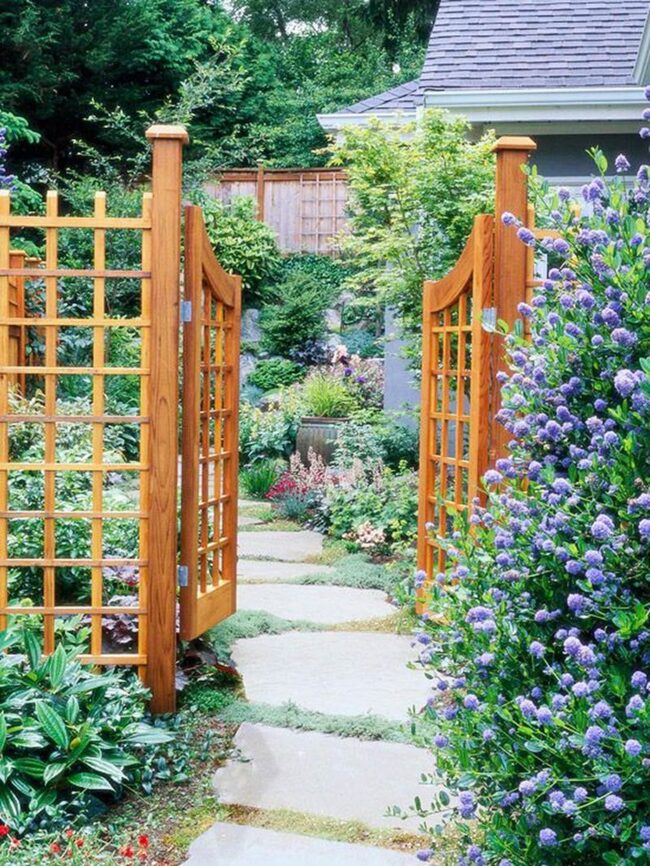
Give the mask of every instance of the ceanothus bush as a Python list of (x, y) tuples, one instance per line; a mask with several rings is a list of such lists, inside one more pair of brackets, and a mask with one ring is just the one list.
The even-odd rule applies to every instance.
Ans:
[[(615, 162), (620, 177), (607, 181), (607, 160), (597, 151), (594, 156), (600, 174), (583, 188), (582, 215), (563, 188), (537, 205), (558, 235), (538, 240), (509, 213), (502, 216), (524, 243), (547, 252), (553, 267), (533, 299), (519, 310), (530, 321), (531, 341), (512, 333), (506, 338), (511, 372), (502, 376), (503, 403), (499, 418), (513, 436), (510, 454), (486, 474), (487, 504), (474, 503), (468, 529), (459, 528), (448, 542), (449, 566), (431, 584), (428, 609), (440, 615), (422, 622), (422, 661), (433, 680), (433, 695), (425, 711), (427, 735), (446, 790), (433, 801), (453, 815), (467, 841), (458, 866), (551, 866), (598, 863), (626, 866), (650, 860), (649, 627), (650, 553), (650, 168), (642, 165), (633, 181), (623, 177), (631, 168), (623, 154)], [(432, 849), (418, 854), (419, 860), (436, 859), (435, 836)]]

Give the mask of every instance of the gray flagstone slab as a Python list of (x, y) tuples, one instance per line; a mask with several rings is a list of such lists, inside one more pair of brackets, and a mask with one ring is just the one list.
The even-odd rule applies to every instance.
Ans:
[(380, 848), (329, 841), (308, 836), (284, 833), (233, 824), (217, 823), (192, 844), (189, 858), (182, 866), (412, 866), (414, 859), (413, 855)]
[(320, 816), (361, 822), (369, 826), (386, 829), (395, 828), (417, 832), (421, 821), (416, 815), (405, 819), (385, 816), (387, 809), (396, 805), (406, 810), (419, 795), (423, 804), (429, 804), (433, 788), (420, 783), (421, 776), (433, 771), (433, 759), (428, 751), (404, 744), (343, 738), (315, 732), (300, 732), (244, 722), (237, 733), (234, 743), (240, 757), (232, 758), (216, 772), (214, 779), (215, 792), (220, 803), (270, 810), (287, 809)]
[(241, 558), (264, 558), (288, 561), (302, 561), (310, 557), (317, 556), (322, 552), (323, 538), (321, 534), (310, 530), (303, 530), (294, 532), (288, 531), (270, 531), (241, 532), (238, 536), (238, 553)]
[(264, 522), (260, 518), (238, 514), (238, 526), (241, 527), (252, 526), (256, 525), (260, 525)]
[(369, 713), (400, 721), (408, 719), (408, 709), (412, 706), (421, 709), (430, 693), (430, 681), (418, 670), (408, 669), (407, 662), (416, 656), (409, 637), (390, 634), (363, 632), (289, 632), (279, 635), (267, 635), (237, 641), (233, 648), (232, 658), (243, 679), (248, 699), (253, 702), (280, 705), (290, 701), (306, 709), (329, 714), (356, 715)]
[(335, 569), (329, 566), (307, 563), (284, 562), (246, 559), (240, 559), (237, 566), (238, 580), (243, 581), (283, 582), (310, 576), (335, 573)]
[(395, 612), (395, 608), (387, 602), (385, 593), (380, 590), (368, 590), (335, 586), (271, 584), (242, 584), (237, 588), (237, 609), (242, 610), (261, 610), (286, 619), (300, 619), (322, 624), (333, 624), (386, 617)]

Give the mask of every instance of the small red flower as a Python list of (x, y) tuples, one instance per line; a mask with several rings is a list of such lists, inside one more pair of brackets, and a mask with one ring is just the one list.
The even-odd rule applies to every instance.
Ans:
[(74, 836), (74, 830), (73, 830), (70, 828), (68, 828), (65, 832), (65, 836), (70, 839), (71, 838)]
[(50, 846), (50, 851), (54, 854), (60, 854), (62, 849), (61, 850), (61, 846), (57, 843), (52, 843)]
[(130, 845), (128, 845), (123, 847), (120, 851), (121, 855), (127, 858), (133, 858), (135, 853), (133, 847)]
[(8, 835), (10, 833), (10, 829), (7, 825), (3, 824), (0, 824), (0, 837), (4, 837)]
[(12, 837), (10, 841), (10, 846), (11, 848), (15, 848), (20, 847), (21, 843), (19, 839), (14, 837)]
[(78, 848), (82, 848), (84, 845), (84, 839), (80, 838), (78, 838), (75, 843)]
[(141, 848), (148, 848), (149, 844), (149, 837), (145, 834), (141, 834), (138, 839), (138, 843)]

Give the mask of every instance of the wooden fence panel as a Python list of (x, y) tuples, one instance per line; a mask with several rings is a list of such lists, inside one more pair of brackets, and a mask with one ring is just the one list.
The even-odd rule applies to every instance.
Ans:
[[(57, 193), (48, 192), (44, 216), (12, 215), (10, 192), (0, 190), (0, 630), (24, 616), (41, 621), (44, 654), (51, 654), (71, 617), (80, 617), (76, 631), (90, 630), (80, 658), (91, 664), (136, 666), (152, 689), (152, 707), (156, 712), (174, 709), (176, 586), (178, 329), (180, 244), (181, 148), (187, 133), (176, 126), (150, 129), (154, 152), (153, 193), (144, 193), (140, 217), (108, 217), (105, 193), (96, 192), (93, 216), (60, 215)], [(141, 267), (114, 268), (108, 260), (112, 232), (139, 236)], [(63, 233), (92, 235), (92, 260), (83, 269), (61, 267)], [(37, 234), (44, 240), (45, 260), (39, 264), (11, 256), (12, 232)], [(24, 352), (17, 354), (11, 340), (17, 329), (30, 328), (43, 337), (44, 351), (27, 364)], [(110, 314), (112, 292), (128, 281), (136, 298), (128, 316)], [(110, 447), (110, 432), (137, 442), (129, 455), (120, 454)], [(131, 644), (117, 644), (110, 632), (118, 620), (134, 635)], [(30, 429), (35, 443), (27, 460), (13, 440)], [(125, 342), (140, 349), (130, 353), (127, 366), (109, 348)], [(109, 385), (129, 384), (130, 402), (115, 398)], [(19, 297), (23, 290), (39, 299), (28, 317)], [(42, 396), (22, 405), (12, 394), (18, 381), (24, 393)], [(131, 586), (131, 599), (115, 596), (115, 581)], [(66, 354), (64, 336), (74, 347), (73, 360)], [(66, 308), (63, 298), (84, 299)]]
[(256, 200), (258, 218), (274, 229), (281, 252), (305, 252), (335, 255), (338, 249), (334, 237), (344, 230), (347, 222), (346, 210), (347, 200), (346, 175), (341, 169), (260, 169), (236, 169), (224, 172), (219, 179), (207, 187), (208, 193), (226, 203), (239, 196), (249, 196)]
[(216, 260), (206, 233), (201, 208), (190, 206), (185, 209), (185, 296), (188, 307), (184, 327), (183, 384), (182, 502), (181, 509), (181, 638), (194, 639), (235, 611), (236, 597), (238, 458), (239, 357), (241, 305), (241, 278), (225, 273)]
[[(116, 556), (106, 549), (104, 530), (105, 520), (148, 521), (149, 514), (141, 507), (119, 508), (106, 504), (111, 475), (116, 474), (145, 486), (149, 466), (141, 460), (118, 462), (104, 452), (104, 436), (107, 425), (138, 425), (143, 442), (147, 442), (149, 418), (141, 406), (138, 415), (108, 415), (104, 409), (105, 381), (107, 375), (136, 376), (142, 381), (144, 394), (150, 370), (141, 365), (124, 368), (109, 365), (104, 356), (105, 328), (136, 330), (144, 336), (150, 327), (149, 317), (141, 314), (129, 319), (110, 319), (105, 313), (105, 234), (108, 227), (104, 193), (96, 194), (94, 218), (83, 218), (84, 226), (92, 227), (95, 241), (94, 267), (85, 271), (93, 285), (92, 315), (78, 318), (60, 317), (58, 289), (61, 282), (70, 279), (70, 270), (58, 266), (59, 231), (76, 227), (75, 218), (59, 217), (57, 193), (48, 193), (45, 217), (11, 216), (10, 193), (0, 193), (0, 442), (0, 628), (6, 628), (8, 620), (25, 615), (41, 617), (45, 654), (54, 652), (56, 620), (78, 614), (90, 619), (90, 643), (82, 657), (85, 662), (146, 666), (147, 594), (147, 563), (149, 552), (146, 545), (128, 555)], [(24, 220), (45, 233), (46, 257), (43, 268), (10, 268), (9, 244), (11, 228), (24, 228)], [(36, 323), (45, 333), (45, 351), (39, 365), (25, 366), (24, 357), (14, 366), (9, 336), (13, 327), (26, 327)], [(45, 303), (40, 317), (11, 316), (10, 280), (45, 281)], [(130, 568), (139, 573), (137, 605), (127, 607), (108, 603), (105, 581), (107, 570)], [(62, 330), (91, 333), (92, 350), (87, 365), (75, 367), (61, 364), (57, 334)], [(136, 648), (127, 652), (104, 651), (106, 618), (126, 615), (137, 621)], [(11, 452), (11, 429), (26, 423), (37, 425), (43, 442), (42, 459), (24, 463), (14, 458)], [(32, 414), (12, 414), (10, 399), (12, 376), (32, 381), (44, 394), (43, 411)], [(63, 425), (80, 425), (91, 434), (91, 452), (86, 460), (61, 458), (59, 439)], [(59, 552), (59, 536), (65, 533), (70, 521), (83, 521), (90, 524), (90, 548), (66, 557)], [(75, 375), (92, 409), (81, 415), (70, 415), (60, 397), (60, 379)], [(20, 511), (12, 507), (12, 484), (21, 485), (27, 479), (38, 479), (42, 493), (42, 507)], [(110, 227), (147, 234), (151, 230), (149, 195), (144, 197), (142, 219), (110, 219)], [(39, 555), (22, 554), (21, 521), (36, 522), (43, 533)], [(80, 507), (73, 509), (61, 501), (60, 482), (73, 476), (79, 479)], [(34, 604), (22, 605), (21, 577), (41, 575)], [(76, 589), (74, 601), (66, 597), (62, 577), (73, 568), (87, 583)], [(142, 307), (150, 306), (148, 274), (142, 273)], [(9, 576), (18, 594), (9, 598)], [(113, 271), (111, 279), (122, 279), (125, 272)]]

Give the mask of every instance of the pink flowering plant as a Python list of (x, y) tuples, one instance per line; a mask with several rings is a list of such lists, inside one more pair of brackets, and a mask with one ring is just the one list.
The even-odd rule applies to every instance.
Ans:
[[(426, 709), (427, 744), (434, 750), (442, 791), (433, 798), (432, 809), (453, 817), (465, 839), (458, 866), (554, 866), (592, 863), (628, 866), (650, 860), (649, 630), (650, 544), (650, 186), (648, 165), (640, 167), (634, 180), (626, 156), (619, 156), (614, 167), (621, 177), (607, 180), (607, 159), (594, 153), (600, 174), (582, 188), (582, 216), (564, 188), (537, 203), (560, 236), (538, 240), (509, 213), (502, 216), (525, 244), (550, 254), (552, 269), (530, 303), (519, 310), (530, 321), (531, 341), (511, 333), (507, 339), (511, 373), (503, 376), (503, 405), (499, 418), (512, 435), (511, 452), (484, 476), (489, 493), (485, 508), (475, 504), (469, 528), (459, 526), (449, 543), (449, 569), (432, 580), (427, 602), (433, 615), (418, 635), (424, 665), (433, 681), (433, 695)], [(435, 833), (431, 848), (418, 854), (420, 861), (436, 860)]]

